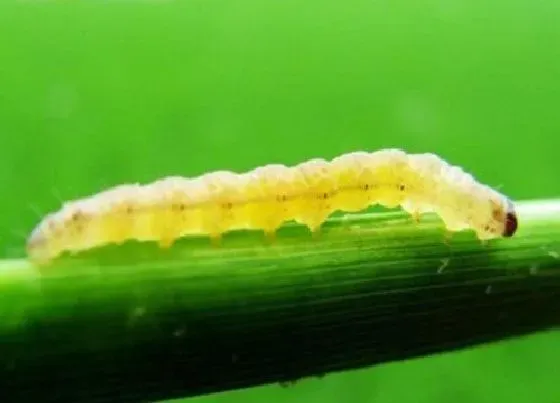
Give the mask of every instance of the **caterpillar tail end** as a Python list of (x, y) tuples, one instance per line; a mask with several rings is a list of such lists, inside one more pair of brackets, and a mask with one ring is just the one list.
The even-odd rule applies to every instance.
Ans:
[(518, 221), (516, 212), (514, 206), (512, 202), (508, 200), (505, 220), (503, 234), (502, 232), (503, 237), (512, 237), (516, 233), (518, 226)]
[(26, 244), (26, 250), (28, 258), (32, 263), (39, 266), (43, 266), (50, 262), (53, 259), (52, 252), (48, 246), (48, 240), (41, 228), (38, 225), (32, 232), (27, 239)]

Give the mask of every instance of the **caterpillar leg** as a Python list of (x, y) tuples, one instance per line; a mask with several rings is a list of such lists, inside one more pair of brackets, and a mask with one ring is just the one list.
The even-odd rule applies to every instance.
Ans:
[(481, 246), (484, 247), (488, 247), (490, 242), (490, 239), (487, 237), (486, 236), (477, 234), (477, 236)]
[(267, 244), (271, 244), (275, 243), (276, 239), (276, 235), (277, 229), (266, 229), (264, 230), (265, 240)]
[(175, 239), (174, 238), (166, 237), (165, 238), (161, 238), (158, 242), (158, 246), (162, 249), (167, 249), (171, 247), (175, 241)]
[(317, 239), (320, 235), (321, 231), (321, 226), (324, 220), (323, 218), (322, 220), (317, 217), (306, 217), (308, 218), (296, 220), (300, 223), (306, 226), (310, 232), (313, 239)]
[(275, 243), (278, 229), (281, 227), (285, 220), (283, 218), (281, 214), (270, 214), (270, 216), (265, 219), (261, 224), (261, 228), (262, 228), (265, 236), (265, 240), (268, 245)]
[(465, 223), (457, 220), (453, 217), (448, 214), (442, 214), (442, 218), (445, 225), (444, 242), (447, 245), (449, 245), (451, 240), (454, 233), (464, 230), (469, 227)]
[(314, 214), (310, 216), (301, 218), (297, 220), (299, 222), (304, 225), (308, 227), (308, 228), (311, 233), (313, 239), (317, 239), (321, 233), (321, 227), (324, 222), (330, 214), (327, 212), (321, 212), (319, 211)]
[(318, 226), (308, 228), (310, 229), (312, 239), (315, 240), (319, 239), (321, 235), (321, 225), (319, 224)]
[(452, 240), (454, 233), (455, 232), (449, 229), (446, 229), (444, 232), (443, 239), (443, 243), (448, 246), (449, 246)]
[(222, 246), (222, 238), (224, 231), (220, 221), (213, 216), (207, 216), (203, 221), (202, 232), (208, 234), (211, 246), (216, 248)]
[(419, 207), (417, 205), (410, 202), (405, 202), (400, 204), (403, 210), (409, 214), (411, 219), (414, 223), (418, 223), (420, 221), (420, 217), (421, 215)]
[(215, 234), (210, 234), (209, 239), (210, 237), (210, 242), (211, 246), (217, 248), (221, 246), (222, 244), (222, 234), (220, 233), (213, 233)]

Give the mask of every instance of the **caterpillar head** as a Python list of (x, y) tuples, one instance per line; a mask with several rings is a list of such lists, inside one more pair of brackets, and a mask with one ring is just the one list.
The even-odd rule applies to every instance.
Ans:
[(500, 195), (490, 199), (489, 210), (489, 214), (484, 226), (484, 233), (479, 236), (482, 238), (507, 237), (512, 237), (517, 230), (518, 224), (517, 215), (513, 203), (508, 199)]
[(492, 190), (490, 194), (486, 193), (486, 197), (479, 197), (478, 209), (479, 213), (474, 214), (475, 220), (472, 225), (477, 229), (477, 235), (480, 240), (485, 240), (503, 237), (512, 237), (518, 229), (518, 220), (514, 205), (511, 201), (502, 195)]
[(505, 218), (503, 219), (504, 223), (502, 235), (505, 237), (512, 237), (517, 230), (518, 224), (517, 215), (513, 203), (508, 199), (506, 203)]

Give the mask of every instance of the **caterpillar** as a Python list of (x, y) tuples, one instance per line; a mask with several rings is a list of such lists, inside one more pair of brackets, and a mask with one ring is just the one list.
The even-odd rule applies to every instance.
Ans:
[(276, 164), (266, 165), (241, 174), (228, 171), (217, 171), (193, 178), (171, 176), (146, 185), (136, 184), (119, 185), (86, 198), (64, 203), (59, 211), (49, 214), (37, 225), (28, 238), (26, 247), (29, 259), (39, 262), (47, 262), (68, 251), (73, 253), (112, 243), (118, 244), (128, 240), (155, 241), (163, 248), (171, 246), (176, 239), (190, 235), (206, 235), (216, 242), (227, 231), (243, 229), (262, 230), (269, 237), (284, 223), (292, 220), (307, 226), (312, 233), (317, 233), (322, 223), (335, 211), (357, 212), (377, 203), (391, 209), (399, 206), (418, 219), (422, 213), (434, 212), (439, 215), (450, 232), (473, 229), (480, 240), (512, 236), (517, 230), (517, 218), (513, 203), (505, 196), (486, 185), (477, 182), (472, 175), (430, 153), (410, 154), (398, 149), (385, 149), (370, 153), (361, 151), (344, 154), (328, 161), (317, 157), (292, 167)]

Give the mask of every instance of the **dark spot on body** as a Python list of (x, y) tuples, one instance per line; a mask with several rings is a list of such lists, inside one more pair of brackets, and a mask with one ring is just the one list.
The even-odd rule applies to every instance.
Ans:
[(172, 209), (176, 211), (184, 211), (186, 207), (184, 203), (178, 203), (180, 204), (176, 204), (172, 205)]
[(405, 189), (405, 185), (404, 184), (400, 184), (399, 186), (399, 190), (402, 191), (406, 190)]
[(499, 206), (497, 206), (492, 209), (492, 215), (493, 219), (497, 221), (501, 221), (503, 217), (503, 211), (501, 207)]
[(84, 223), (85, 225), (83, 218), (84, 220), (85, 216), (84, 213), (78, 210), (74, 212), (73, 212), (70, 218), (71, 224), (72, 229), (76, 231), (80, 231), (83, 229)]

